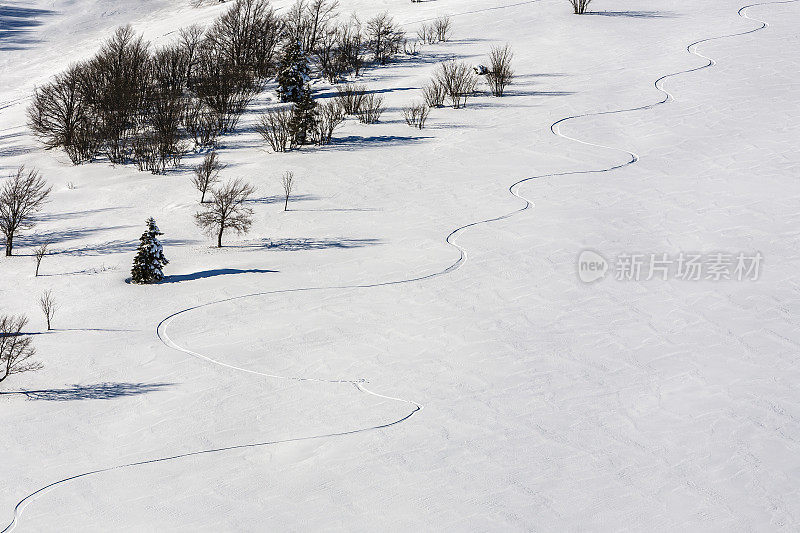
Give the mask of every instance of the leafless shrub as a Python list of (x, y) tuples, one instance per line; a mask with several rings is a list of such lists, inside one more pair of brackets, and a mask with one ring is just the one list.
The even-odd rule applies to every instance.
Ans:
[(193, 168), (194, 175), (191, 181), (194, 186), (201, 194), (200, 204), (205, 203), (205, 197), (207, 192), (213, 185), (219, 181), (219, 174), (223, 167), (218, 158), (216, 151), (210, 151), (205, 154), (203, 161)]
[(446, 42), (449, 40), (452, 29), (452, 25), (451, 20), (449, 16), (442, 16), (433, 21), (433, 28), (435, 29), (437, 40), (440, 42)]
[(412, 105), (403, 109), (403, 112), (405, 120), (408, 125), (419, 129), (423, 129), (431, 108), (427, 104), (421, 103), (413, 103)]
[(285, 199), (284, 211), (288, 211), (288, 203), (289, 199), (294, 187), (294, 173), (290, 171), (286, 171), (283, 175), (281, 179), (282, 186), (284, 191)]
[(434, 79), (428, 84), (422, 87), (422, 91), (424, 99), (427, 105), (432, 108), (438, 108), (443, 106), (447, 94), (444, 86)]
[(434, 79), (436, 83), (441, 85), (452, 102), (452, 106), (456, 109), (466, 106), (467, 100), (474, 92), (478, 79), (471, 66), (463, 62), (459, 62), (452, 60), (440, 64), (439, 69), (435, 72)]
[(35, 277), (38, 277), (41, 263), (43, 259), (48, 253), (48, 243), (42, 243), (34, 249), (34, 255), (36, 268), (35, 269)]
[(436, 28), (430, 24), (424, 23), (417, 29), (417, 34), (419, 41), (428, 44), (433, 44), (437, 42), (437, 35)]
[(39, 301), (40, 307), (45, 317), (48, 331), (52, 329), (51, 324), (53, 318), (58, 308), (52, 295), (52, 290), (47, 290), (40, 296)]
[(33, 227), (34, 223), (33, 215), (37, 212), (46, 201), (51, 189), (35, 169), (26, 172), (24, 166), (20, 166), (14, 175), (9, 178), (0, 189), (0, 231), (5, 238), (6, 256), (12, 256), (14, 238), (21, 231)]
[(383, 106), (383, 98), (375, 93), (371, 93), (366, 95), (357, 114), (359, 121), (364, 124), (374, 124), (378, 122), (385, 109)]
[(13, 375), (42, 369), (41, 364), (30, 359), (35, 355), (35, 350), (32, 345), (32, 339), (22, 331), (29, 321), (23, 316), (14, 316), (0, 315), (0, 382)]
[(330, 144), (335, 129), (343, 123), (345, 119), (344, 110), (338, 101), (333, 100), (318, 106), (317, 130), (317, 143), (320, 145), (326, 145)]
[(511, 63), (513, 56), (513, 52), (507, 43), (504, 47), (492, 47), (490, 54), (490, 67), (487, 76), (487, 81), (494, 96), (500, 97), (504, 96), (505, 88), (513, 81), (514, 73)]
[(569, 0), (573, 7), (575, 14), (584, 14), (592, 0)]
[(348, 84), (336, 86), (337, 94), (337, 100), (346, 115), (355, 115), (359, 113), (364, 101), (366, 94), (366, 88), (364, 85)]
[(269, 109), (259, 117), (259, 120), (255, 127), (256, 131), (267, 141), (274, 152), (285, 152), (291, 149), (292, 130), (291, 127), (293, 113), (291, 108)]
[(415, 56), (419, 54), (420, 48), (420, 41), (418, 40), (410, 43), (407, 39), (404, 39), (403, 46), (404, 51), (405, 55), (411, 56)]
[(388, 13), (384, 12), (367, 21), (367, 34), (371, 51), (374, 59), (376, 63), (383, 65), (388, 63), (394, 55), (398, 53), (402, 48), (404, 37), (404, 32), (395, 23)]
[(240, 234), (247, 233), (252, 223), (253, 210), (244, 204), (255, 191), (253, 187), (239, 178), (228, 183), (221, 188), (214, 191), (212, 200), (209, 204), (205, 204), (205, 210), (195, 213), (195, 222), (205, 233), (216, 236), (218, 247), (222, 247), (223, 234), (227, 231), (233, 230)]

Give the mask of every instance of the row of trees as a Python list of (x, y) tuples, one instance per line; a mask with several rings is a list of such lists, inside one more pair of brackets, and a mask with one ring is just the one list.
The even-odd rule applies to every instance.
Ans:
[(358, 75), (368, 60), (383, 65), (402, 49), (404, 34), (388, 14), (380, 14), (363, 24), (356, 16), (340, 22), (337, 0), (298, 0), (285, 16), (278, 16), (267, 0), (238, 0), (206, 30), (194, 25), (181, 31), (179, 41), (155, 50), (129, 27), (119, 28), (92, 59), (74, 65), (48, 83), (36, 89), (28, 113), (30, 127), (47, 149), (62, 148), (76, 165), (102, 156), (114, 163), (136, 163), (140, 169), (162, 174), (166, 168), (178, 165), (182, 156), (193, 143), (195, 148), (211, 146), (219, 135), (233, 130), (251, 99), (261, 90), (265, 81), (275, 77), (281, 99), (300, 107), (294, 140), (306, 143), (313, 129), (313, 103), (308, 85), (312, 71), (336, 82), (346, 74)]

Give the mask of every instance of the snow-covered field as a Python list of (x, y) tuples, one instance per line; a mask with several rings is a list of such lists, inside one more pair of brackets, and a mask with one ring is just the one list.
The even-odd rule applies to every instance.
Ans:
[[(158, 176), (100, 162), (74, 167), (61, 151), (44, 151), (25, 127), (26, 98), (34, 86), (95, 50), (117, 25), (130, 23), (155, 44), (167, 43), (181, 26), (212, 20), (226, 5), (193, 8), (184, 0), (14, 0), (0, 4), (0, 172), (5, 177), (21, 164), (39, 169), (54, 189), (35, 232), (24, 235), (13, 258), (0, 257), (0, 314), (27, 313), (43, 371), (12, 377), (0, 386), (0, 526), (22, 531), (377, 531), (619, 531), (795, 531), (800, 529), (800, 103), (800, 2), (776, 2), (740, 11), (740, 0), (594, 0), (595, 15), (574, 16), (565, 0), (435, 0), (341, 0), (342, 10), (368, 17), (386, 9), (413, 34), (420, 20), (452, 14), (455, 39), (367, 73), (364, 82), (383, 93), (389, 108), (380, 124), (365, 126), (350, 118), (332, 146), (273, 155), (251, 127), (256, 115), (245, 116), (239, 133), (223, 138), (224, 177), (242, 177), (257, 186), (254, 229), (220, 250), (192, 224), (198, 201), (187, 170), (200, 156), (186, 157), (182, 170)], [(409, 129), (400, 115), (440, 60), (452, 57), (483, 63), (490, 46), (507, 42), (514, 48), (517, 81), (504, 99), (479, 96), (463, 110), (436, 109), (424, 130)], [(758, 281), (653, 280), (580, 282), (576, 262), (585, 248), (611, 259), (622, 254), (764, 254)], [(149, 215), (159, 222), (169, 263), (166, 282), (152, 287), (126, 284), (137, 240)], [(36, 299), (49, 288), (62, 306), (47, 333)], [(299, 195), (283, 213), (280, 174), (295, 171)], [(32, 248), (43, 239), (54, 243), (35, 278)]]

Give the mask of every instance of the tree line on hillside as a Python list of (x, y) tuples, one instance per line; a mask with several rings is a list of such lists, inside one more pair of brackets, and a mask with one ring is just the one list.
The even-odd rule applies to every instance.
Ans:
[(267, 81), (276, 77), (280, 99), (307, 110), (296, 114), (292, 141), (303, 143), (323, 139), (330, 125), (318, 125), (319, 115), (329, 116), (334, 112), (310, 113), (309, 64), (322, 76), (333, 82), (348, 74), (358, 75), (369, 60), (383, 65), (403, 49), (404, 34), (388, 14), (380, 14), (363, 24), (355, 15), (346, 20), (339, 20), (338, 0), (298, 0), (284, 16), (278, 15), (267, 0), (238, 0), (206, 29), (194, 25), (181, 30), (179, 41), (155, 49), (129, 27), (120, 27), (90, 60), (75, 64), (35, 91), (27, 114), (30, 127), (47, 149), (62, 148), (75, 165), (102, 157), (119, 164), (134, 162), (140, 169), (162, 174), (167, 168), (177, 166), (187, 149), (212, 146), (219, 135), (233, 130), (246, 107)]

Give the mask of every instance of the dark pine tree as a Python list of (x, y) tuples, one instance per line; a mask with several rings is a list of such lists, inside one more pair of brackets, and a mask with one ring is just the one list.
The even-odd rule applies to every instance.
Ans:
[(302, 87), (299, 99), (293, 106), (290, 127), (290, 132), (292, 136), (292, 143), (297, 146), (313, 143), (313, 134), (317, 130), (318, 116), (317, 105), (311, 94), (310, 86), (306, 85)]
[(276, 78), (278, 85), (278, 94), (282, 102), (298, 102), (302, 97), (303, 91), (309, 80), (309, 68), (308, 59), (304, 51), (300, 42), (295, 41), (291, 41), (283, 51)]
[(147, 220), (147, 229), (140, 238), (140, 242), (131, 273), (133, 283), (142, 284), (156, 283), (162, 281), (164, 277), (162, 268), (170, 262), (165, 257), (163, 253), (163, 248), (157, 237), (163, 235), (157, 226), (155, 221), (152, 217)]

